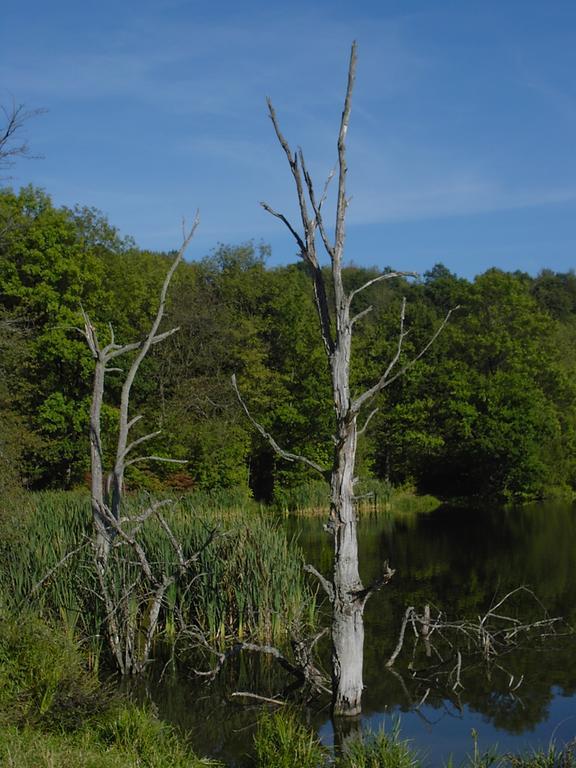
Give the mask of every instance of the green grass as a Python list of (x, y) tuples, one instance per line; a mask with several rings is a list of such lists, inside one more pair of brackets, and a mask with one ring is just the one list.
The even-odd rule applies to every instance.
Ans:
[(301, 723), (294, 712), (284, 710), (274, 715), (265, 714), (260, 718), (254, 741), (257, 768), (313, 768), (327, 768), (329, 754), (328, 750), (321, 745), (313, 732)]
[[(86, 728), (73, 734), (57, 733), (48, 733), (28, 727), (20, 729), (13, 726), (0, 728), (0, 764), (6, 768), (114, 768), (197, 768), (220, 765), (212, 761), (196, 757), (188, 746), (166, 725), (157, 721), (147, 712), (127, 706), (111, 719), (108, 728), (94, 729)], [(134, 741), (128, 741), (128, 734)]]
[(526, 753), (522, 755), (507, 755), (506, 760), (508, 768), (576, 768), (576, 739), (569, 744), (562, 748), (552, 742), (546, 751), (534, 751)]
[(368, 732), (353, 736), (345, 741), (341, 754), (337, 759), (337, 768), (418, 768), (421, 763), (418, 755), (407, 741), (402, 740), (399, 735), (399, 730), (396, 725), (389, 734), (384, 729), (374, 733)]
[(436, 497), (429, 495), (417, 495), (413, 489), (409, 487), (405, 488), (392, 489), (388, 505), (389, 512), (397, 516), (407, 516), (415, 514), (424, 514), (430, 512), (439, 507), (441, 503)]
[[(425, 495), (417, 495), (414, 489), (410, 487), (394, 488), (387, 482), (375, 479), (368, 479), (360, 481), (355, 489), (357, 499), (357, 507), (360, 514), (367, 514), (384, 511), (399, 515), (423, 513), (431, 511), (440, 505), (440, 501), (433, 496)], [(279, 493), (274, 506), (284, 513), (293, 513), (307, 515), (326, 515), (329, 508), (329, 486), (321, 481), (311, 481), (289, 489), (283, 490)]]
[(62, 627), (48, 624), (28, 611), (16, 615), (2, 614), (0, 624), (0, 724), (9, 722), (18, 725), (29, 725), (66, 730), (72, 730), (86, 719), (103, 712), (108, 700), (106, 694), (95, 675), (90, 673), (76, 643)]
[[(301, 722), (296, 712), (282, 709), (273, 714), (266, 714), (261, 718), (254, 738), (256, 758), (255, 768), (420, 768), (428, 763), (411, 745), (409, 741), (401, 739), (398, 722), (388, 731), (383, 729), (377, 732), (366, 731), (345, 738), (339, 751), (334, 755), (318, 741), (315, 733)], [(563, 748), (552, 745), (547, 750), (527, 752), (519, 755), (501, 754), (495, 749), (481, 751), (478, 746), (477, 735), (473, 732), (473, 751), (458, 768), (576, 768), (576, 740)], [(451, 759), (446, 762), (447, 768), (455, 768)]]
[[(254, 506), (244, 513), (211, 505), (207, 498), (200, 499), (205, 506), (197, 506), (198, 495), (189, 495), (162, 510), (187, 557), (201, 547), (211, 529), (216, 527), (218, 532), (214, 540), (201, 554), (191, 569), (168, 590), (160, 621), (160, 633), (169, 643), (176, 638), (178, 627), (177, 616), (200, 628), (210, 642), (224, 642), (225, 638), (236, 637), (281, 642), (292, 627), (313, 624), (314, 597), (304, 575), (302, 554), (295, 542), (288, 540), (279, 522)], [(42, 616), (62, 623), (70, 637), (83, 636), (95, 666), (104, 647), (101, 630), (105, 609), (96, 596), (98, 588), (90, 543), (92, 528), (90, 505), (86, 494), (47, 492), (28, 497), (29, 512), (23, 511), (2, 527), (9, 533), (0, 538), (0, 591), (12, 611), (29, 604)], [(141, 540), (150, 562), (157, 573), (174, 571), (176, 558), (168, 537), (156, 520), (151, 518), (142, 529)], [(134, 583), (133, 604), (126, 609), (135, 612), (147, 599), (147, 586), (143, 584), (131, 549), (123, 546), (113, 560), (116, 564), (111, 570), (111, 589), (121, 593), (122, 583)], [(129, 498), (124, 514), (137, 514), (150, 499)], [(65, 556), (79, 546), (83, 547), (53, 573), (35, 593), (34, 588)]]
[(94, 673), (88, 670), (82, 650), (61, 627), (48, 624), (28, 612), (17, 615), (4, 614), (0, 623), (0, 765), (15, 768), (126, 768), (197, 768), (211, 764), (196, 757), (187, 743), (173, 728), (159, 720), (148, 710), (123, 699), (101, 684)]

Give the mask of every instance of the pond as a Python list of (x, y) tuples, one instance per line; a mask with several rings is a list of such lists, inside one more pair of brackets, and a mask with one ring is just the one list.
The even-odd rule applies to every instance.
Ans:
[[(362, 517), (359, 527), (361, 574), (366, 584), (379, 575), (385, 558), (397, 570), (393, 581), (370, 599), (365, 614), (365, 649), (363, 713), (359, 723), (350, 727), (391, 728), (399, 718), (402, 737), (410, 738), (431, 767), (444, 765), (451, 754), (457, 764), (473, 750), (472, 729), (477, 732), (480, 750), (496, 745), (503, 753), (570, 740), (576, 733), (576, 638), (566, 634), (566, 624), (558, 624), (554, 635), (548, 628), (543, 639), (526, 638), (514, 649), (486, 663), (481, 654), (466, 651), (461, 638), (433, 636), (428, 650), (420, 643), (413, 657), (415, 638), (410, 626), (393, 673), (384, 666), (395, 646), (407, 605), (421, 612), (426, 604), (450, 620), (477, 619), (509, 592), (523, 585), (533, 590), (540, 604), (527, 592), (516, 593), (497, 612), (530, 622), (543, 619), (545, 607), (549, 617), (563, 617), (569, 626), (576, 621), (576, 507), (556, 502), (513, 509), (490, 508), (476, 509), (441, 507), (431, 513), (398, 517), (384, 513)], [(215, 687), (201, 686), (191, 678), (154, 685), (151, 695), (162, 716), (189, 730), (198, 752), (225, 759), (231, 765), (245, 765), (257, 709), (228, 703), (229, 687), (272, 695), (287, 685), (286, 679), (274, 666), (246, 658), (231, 666)], [(324, 530), (322, 517), (292, 517), (286, 522), (290, 533), (297, 533), (308, 560), (326, 575), (330, 572), (331, 540)], [(308, 710), (307, 717), (325, 743), (333, 743), (334, 735), (327, 708)], [(457, 676), (455, 670), (456, 644), (462, 655)], [(319, 652), (328, 658), (329, 643)]]

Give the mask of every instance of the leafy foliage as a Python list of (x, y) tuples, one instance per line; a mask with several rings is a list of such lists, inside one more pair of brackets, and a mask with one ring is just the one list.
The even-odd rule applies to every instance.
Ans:
[[(359, 447), (359, 475), (410, 484), (440, 496), (485, 495), (514, 500), (575, 491), (576, 482), (576, 276), (545, 271), (536, 277), (492, 269), (469, 283), (438, 264), (419, 281), (394, 280), (375, 284), (355, 298), (355, 311), (375, 307), (356, 326), (352, 388), (356, 394), (376, 381), (396, 351), (400, 300), (407, 296), (407, 335), (400, 362), (405, 364), (423, 347), (450, 307), (461, 307), (425, 358), (381, 394), (378, 411)], [(173, 283), (165, 323), (181, 329), (147, 359), (133, 392), (133, 412), (142, 413), (148, 430), (163, 430), (150, 446), (150, 453), (187, 460), (187, 466), (139, 464), (127, 478), (131, 487), (210, 490), (241, 488), (260, 500), (281, 502), (310, 479), (308, 469), (280, 460), (246, 422), (229, 383), (233, 372), (254, 415), (282, 446), (322, 464), (330, 464), (333, 427), (329, 375), (321, 345), (310, 283), (302, 264), (267, 269), (268, 248), (247, 245), (219, 247), (202, 261), (183, 265)], [(29, 187), (18, 192), (0, 190), (0, 448), (0, 484), (72, 488), (86, 480), (88, 414), (93, 366), (87, 347), (75, 329), (83, 305), (105, 338), (111, 322), (121, 343), (141, 338), (155, 309), (157, 293), (171, 255), (140, 251), (92, 208), (56, 209), (45, 192)], [(120, 378), (111, 373), (106, 407), (108, 444), (113, 443)], [(379, 272), (349, 265), (344, 275), (347, 286), (358, 287)]]

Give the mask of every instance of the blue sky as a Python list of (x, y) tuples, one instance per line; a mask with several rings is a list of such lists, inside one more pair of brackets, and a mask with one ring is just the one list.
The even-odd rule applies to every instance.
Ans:
[(268, 242), (273, 246), (272, 264), (295, 260), (295, 247), (280, 223), (259, 208), (260, 199), (297, 218), (290, 173), (266, 115), (265, 96), (271, 96), (289, 142), (302, 148), (319, 187), (333, 164), (351, 40), (358, 39), (359, 63), (348, 144), (350, 195), (347, 259), (356, 263), (424, 271), (440, 260), (460, 275), (471, 276), (492, 266), (536, 272), (545, 267), (565, 271), (576, 265), (576, 3), (562, 0), (483, 0), (393, 0), (345, 2), (192, 2), (188, 0), (53, 0), (31, 0), (4, 8), (0, 25), (0, 102), (18, 101), (49, 111), (28, 124), (27, 139), (44, 160), (20, 162), (13, 172), (15, 186), (31, 182), (45, 188), (58, 204), (96, 206), (143, 247), (166, 250), (179, 245), (182, 216), (201, 210), (201, 226), (190, 252), (192, 259), (206, 255), (217, 243)]

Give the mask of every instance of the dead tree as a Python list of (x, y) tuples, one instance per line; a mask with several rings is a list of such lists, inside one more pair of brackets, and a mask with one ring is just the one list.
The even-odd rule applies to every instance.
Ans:
[[(164, 315), (167, 292), (175, 271), (182, 259), (199, 223), (198, 214), (191, 228), (184, 236), (182, 244), (167, 273), (160, 294), (159, 305), (148, 335), (143, 340), (123, 345), (116, 343), (113, 328), (109, 326), (109, 343), (101, 347), (96, 330), (87, 314), (83, 310), (84, 328), (81, 332), (85, 337), (95, 362), (95, 368), (90, 418), (91, 482), (91, 502), (96, 535), (96, 549), (99, 562), (105, 567), (111, 543), (117, 532), (113, 523), (119, 521), (125, 471), (128, 466), (144, 461), (176, 461), (156, 456), (129, 456), (134, 449), (159, 435), (158, 431), (149, 433), (129, 442), (130, 431), (141, 418), (139, 414), (131, 418), (129, 413), (131, 389), (140, 366), (152, 346), (159, 343), (176, 332), (178, 327), (159, 333), (159, 328)], [(101, 419), (106, 373), (123, 371), (110, 365), (116, 358), (136, 352), (122, 386), (118, 431), (114, 464), (109, 473), (105, 473), (101, 428)]]
[(29, 110), (22, 104), (17, 104), (13, 101), (9, 108), (4, 106), (0, 107), (1, 114), (0, 137), (0, 170), (12, 167), (18, 157), (32, 158), (28, 144), (22, 135), (25, 124), (33, 117), (43, 114), (46, 110), (42, 109)]
[[(159, 435), (157, 430), (130, 440), (130, 431), (141, 420), (141, 415), (132, 416), (130, 412), (131, 389), (141, 364), (151, 348), (176, 332), (177, 328), (160, 332), (168, 289), (175, 271), (182, 260), (199, 222), (197, 215), (189, 232), (184, 231), (182, 244), (167, 273), (161, 289), (157, 311), (148, 333), (143, 340), (122, 345), (116, 343), (113, 328), (109, 325), (109, 341), (104, 347), (100, 342), (97, 331), (87, 314), (83, 311), (84, 327), (81, 332), (85, 337), (95, 362), (95, 368), (90, 418), (91, 486), (91, 502), (94, 527), (94, 551), (100, 598), (105, 607), (105, 622), (109, 645), (121, 673), (138, 673), (148, 661), (162, 606), (167, 590), (198, 558), (200, 552), (185, 556), (182, 545), (177, 540), (161, 512), (167, 501), (156, 501), (130, 518), (123, 513), (124, 475), (129, 466), (145, 461), (164, 461), (182, 463), (177, 460), (153, 455), (134, 455), (135, 450)], [(124, 379), (121, 394), (117, 438), (112, 466), (107, 472), (105, 465), (101, 423), (106, 374), (123, 371), (113, 365), (118, 358), (131, 354), (133, 358)], [(159, 523), (168, 541), (173, 554), (173, 563), (167, 566), (151, 562), (138, 536), (144, 524), (153, 517)], [(111, 574), (110, 557), (113, 549), (120, 553), (116, 563), (117, 568)], [(210, 531), (201, 550), (211, 542), (215, 532)]]
[[(354, 300), (359, 294), (378, 282), (416, 274), (411, 272), (389, 272), (376, 276), (355, 290), (346, 290), (343, 279), (343, 266), (346, 216), (348, 205), (346, 186), (347, 167), (346, 146), (357, 58), (355, 42), (351, 51), (346, 92), (337, 144), (338, 168), (329, 177), (319, 197), (300, 148), (293, 152), (281, 131), (272, 102), (268, 98), (268, 111), (277, 138), (286, 156), (295, 184), (301, 222), (298, 228), (284, 215), (263, 202), (262, 207), (286, 226), (296, 242), (300, 256), (307, 266), (313, 282), (314, 297), (331, 378), (335, 425), (332, 467), (323, 467), (305, 457), (283, 450), (258, 422), (253, 419), (241, 397), (234, 378), (233, 383), (243, 408), (252, 422), (279, 455), (290, 461), (300, 461), (316, 471), (330, 484), (330, 515), (328, 527), (334, 538), (334, 554), (332, 580), (326, 579), (311, 566), (307, 569), (318, 578), (332, 605), (332, 640), (333, 714), (353, 716), (360, 712), (363, 683), (363, 614), (366, 603), (371, 594), (391, 578), (393, 571), (386, 565), (381, 579), (365, 589), (359, 574), (356, 515), (354, 501), (355, 465), (357, 440), (379, 408), (372, 408), (360, 429), (357, 422), (364, 408), (373, 404), (374, 398), (416, 362), (432, 344), (448, 321), (450, 312), (425, 346), (409, 362), (401, 363), (405, 331), (405, 304), (403, 300), (399, 321), (399, 334), (395, 353), (378, 381), (361, 394), (354, 397), (350, 390), (350, 366), (354, 326), (373, 308), (354, 313)], [(333, 239), (324, 218), (323, 207), (332, 177), (337, 176), (336, 214)], [(317, 250), (318, 238), (330, 262), (331, 291), (327, 286)]]

